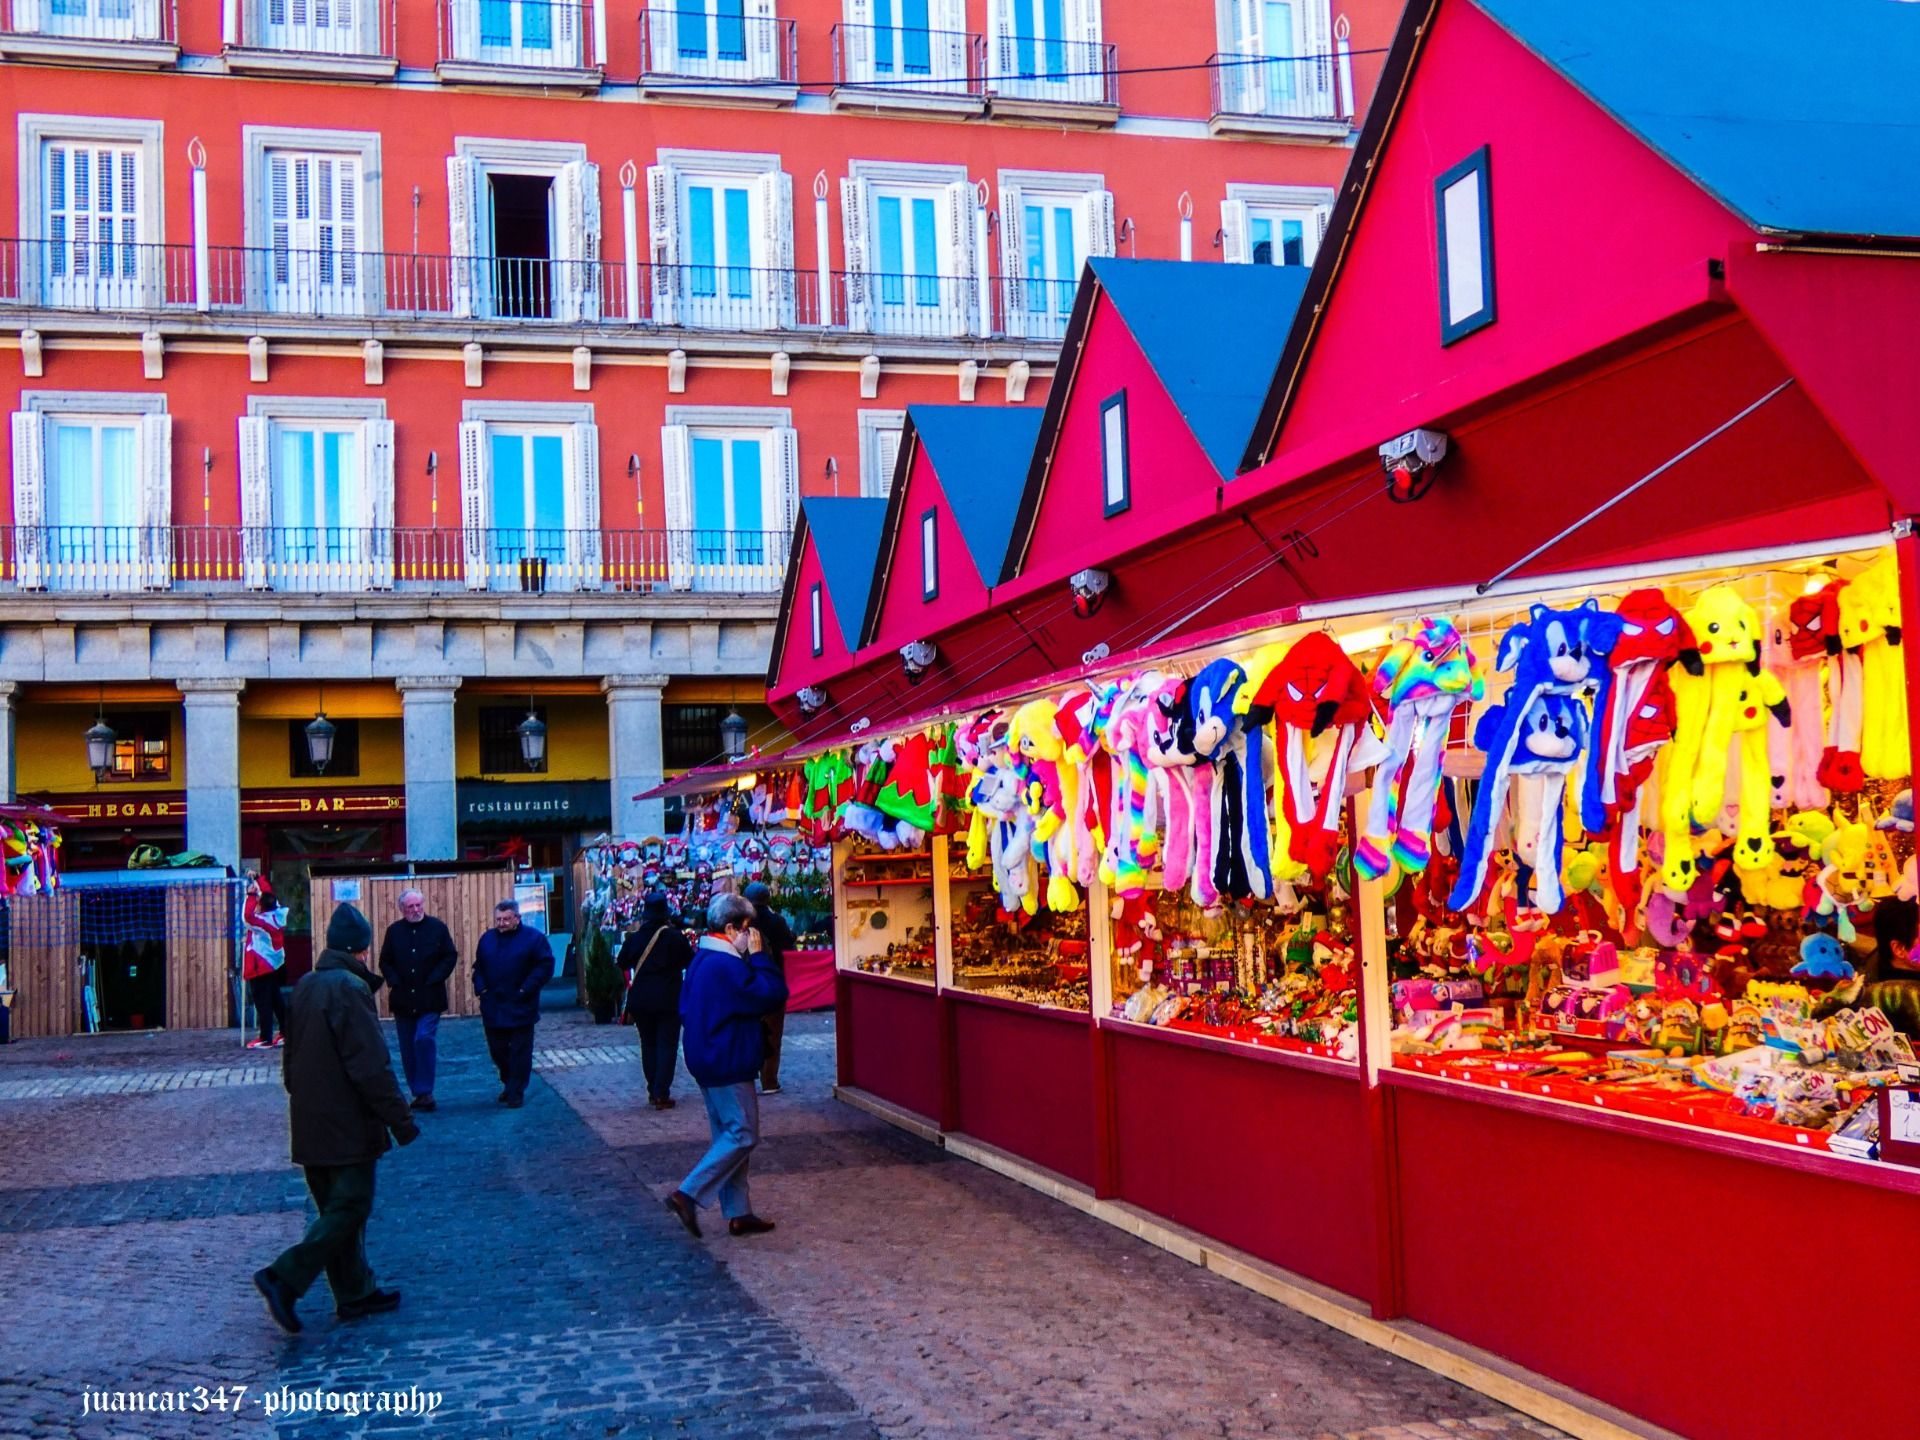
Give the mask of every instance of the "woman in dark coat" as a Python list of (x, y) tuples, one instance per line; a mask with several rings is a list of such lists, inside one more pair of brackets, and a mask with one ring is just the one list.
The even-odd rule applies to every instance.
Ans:
[(638, 1031), (650, 1102), (654, 1109), (670, 1109), (676, 1104), (670, 1093), (675, 1071), (680, 1035), (679, 1007), (683, 975), (692, 959), (692, 947), (671, 913), (665, 893), (656, 891), (647, 895), (638, 928), (628, 935), (617, 959), (622, 970), (632, 975), (623, 1015)]

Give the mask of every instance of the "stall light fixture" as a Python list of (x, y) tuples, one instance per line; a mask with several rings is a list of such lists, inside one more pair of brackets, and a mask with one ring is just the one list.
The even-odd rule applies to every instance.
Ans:
[(535, 710), (533, 698), (530, 693), (528, 713), (516, 728), (519, 741), (523, 763), (528, 771), (538, 771), (545, 761), (547, 738), (547, 727), (539, 718)]
[(829, 694), (825, 687), (817, 686), (802, 686), (795, 693), (795, 698), (803, 714), (811, 715), (824, 708), (829, 703)]
[(720, 723), (720, 735), (723, 753), (727, 761), (736, 762), (745, 758), (748, 753), (748, 722), (731, 706), (729, 712)]
[(910, 683), (917, 684), (938, 657), (937, 647), (930, 641), (918, 640), (901, 647), (899, 651), (905, 676)]

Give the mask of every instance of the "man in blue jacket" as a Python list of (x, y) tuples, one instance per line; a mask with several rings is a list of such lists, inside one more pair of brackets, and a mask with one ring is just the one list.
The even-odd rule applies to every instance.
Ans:
[(731, 1235), (738, 1237), (771, 1232), (775, 1223), (753, 1214), (748, 1193), (748, 1162), (759, 1137), (758, 1096), (754, 1085), (765, 1053), (760, 1017), (785, 1006), (788, 994), (783, 972), (761, 949), (753, 905), (738, 894), (716, 896), (708, 910), (708, 930), (696, 948), (682, 988), (683, 1051), (688, 1069), (700, 1086), (708, 1114), (712, 1139), (710, 1149), (664, 1203), (693, 1237), (701, 1237), (697, 1210), (717, 1198)]
[(517, 903), (510, 899), (496, 903), (493, 928), (479, 939), (473, 967), (473, 988), (480, 1002), (489, 1052), (504, 1085), (498, 1102), (512, 1109), (522, 1106), (531, 1075), (533, 1035), (539, 1016), (541, 990), (553, 971), (552, 951), (544, 933), (523, 925)]

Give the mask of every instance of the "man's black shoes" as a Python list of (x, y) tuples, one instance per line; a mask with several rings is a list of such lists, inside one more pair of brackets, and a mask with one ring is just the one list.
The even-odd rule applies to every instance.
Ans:
[(680, 1222), (690, 1235), (697, 1239), (701, 1238), (702, 1234), (698, 1221), (696, 1206), (690, 1197), (676, 1189), (663, 1202), (665, 1206)]
[(401, 1302), (401, 1293), (397, 1290), (375, 1290), (355, 1301), (340, 1305), (335, 1309), (338, 1320), (350, 1321), (392, 1311), (398, 1308)]
[(299, 1333), (303, 1327), (294, 1309), (297, 1298), (290, 1289), (273, 1275), (270, 1269), (261, 1269), (253, 1274), (253, 1282), (265, 1302), (271, 1318), (286, 1332), (292, 1334)]

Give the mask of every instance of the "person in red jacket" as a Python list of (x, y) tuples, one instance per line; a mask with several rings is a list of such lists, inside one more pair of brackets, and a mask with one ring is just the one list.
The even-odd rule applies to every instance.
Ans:
[[(245, 945), (243, 957), (243, 978), (255, 1010), (258, 1027), (257, 1038), (248, 1042), (247, 1048), (265, 1048), (282, 1044), (287, 1021), (283, 990), (285, 955), (283, 934), (288, 912), (279, 905), (266, 878), (257, 875), (250, 877), (243, 906)], [(276, 1037), (276, 1021), (281, 1033)]]

